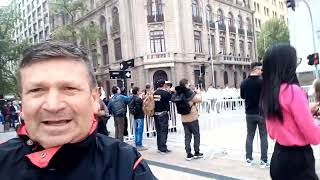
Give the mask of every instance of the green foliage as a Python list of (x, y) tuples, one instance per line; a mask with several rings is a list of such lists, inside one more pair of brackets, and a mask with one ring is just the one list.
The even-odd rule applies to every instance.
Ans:
[(24, 49), (29, 46), (27, 42), (16, 43), (12, 40), (10, 36), (14, 29), (14, 22), (19, 18), (15, 11), (11, 9), (7, 8), (0, 8), (0, 94), (7, 94), (9, 93), (18, 94), (17, 87), (17, 82), (15, 74), (17, 67), (19, 59)]
[(88, 49), (92, 49), (94, 45), (95, 47), (96, 41), (97, 39), (101, 38), (102, 34), (100, 29), (99, 26), (94, 23), (90, 23), (89, 25), (80, 27), (80, 31), (79, 36), (80, 34), (81, 41), (83, 41), (82, 45), (83, 45)]
[(289, 43), (289, 31), (287, 26), (284, 21), (274, 18), (264, 23), (261, 29), (261, 33), (259, 35), (257, 39), (257, 43), (258, 57), (262, 58), (264, 55), (267, 48), (276, 43), (282, 42)]

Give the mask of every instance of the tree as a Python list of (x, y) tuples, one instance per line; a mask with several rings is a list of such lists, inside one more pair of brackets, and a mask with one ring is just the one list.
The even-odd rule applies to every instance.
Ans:
[[(83, 13), (87, 11), (85, 7), (85, 5), (84, 0), (56, 0), (56, 2), (52, 4), (52, 10), (56, 15), (60, 15), (65, 23), (61, 26), (54, 30), (52, 34), (52, 39), (61, 40), (65, 40), (73, 42), (75, 44), (77, 44), (77, 39), (81, 39), (81, 44), (87, 48), (87, 49), (91, 49), (93, 44), (95, 44), (96, 40), (101, 37), (101, 32), (98, 26), (93, 22), (89, 23), (88, 25), (84, 25), (80, 27), (77, 27), (76, 20), (76, 15), (79, 13)], [(66, 23), (66, 19), (69, 19), (70, 16), (70, 21)], [(79, 31), (76, 30), (79, 29)]]
[(15, 74), (20, 56), (24, 49), (28, 46), (28, 42), (16, 43), (11, 39), (11, 35), (14, 30), (14, 24), (19, 17), (15, 10), (7, 7), (5, 8), (0, 8), (0, 95), (11, 93), (17, 95), (18, 93), (17, 86), (17, 82)]
[(258, 35), (257, 42), (258, 56), (259, 58), (263, 58), (266, 50), (267, 48), (276, 43), (282, 42), (289, 43), (289, 31), (287, 26), (284, 21), (275, 18), (270, 20), (269, 20), (264, 23), (261, 29), (261, 33)]

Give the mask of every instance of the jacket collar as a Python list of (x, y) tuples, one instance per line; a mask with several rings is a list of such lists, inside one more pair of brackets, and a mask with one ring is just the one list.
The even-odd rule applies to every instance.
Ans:
[[(49, 164), (49, 163), (61, 148), (67, 146), (73, 146), (70, 144), (71, 145), (68, 144), (51, 148), (45, 149), (35, 142), (34, 142), (30, 139), (29, 139), (27, 130), (25, 125), (22, 125), (19, 129), (18, 127), (17, 133), (19, 136), (27, 145), (32, 147), (32, 151), (31, 153), (26, 155), (27, 158), (36, 166), (40, 168), (46, 168)], [(87, 138), (80, 142), (74, 144), (75, 146), (80, 145), (84, 143), (84, 145), (91, 135), (95, 135), (95, 132), (97, 128), (97, 121), (94, 117), (92, 125)]]

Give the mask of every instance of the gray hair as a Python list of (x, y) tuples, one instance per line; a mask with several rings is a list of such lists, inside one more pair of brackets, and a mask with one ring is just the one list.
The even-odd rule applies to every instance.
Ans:
[(69, 43), (61, 41), (45, 41), (47, 42), (40, 43), (30, 47), (24, 51), (22, 60), (20, 62), (18, 67), (17, 76), (19, 91), (21, 92), (22, 88), (21, 87), (21, 69), (22, 69), (33, 64), (37, 62), (41, 62), (49, 60), (53, 58), (67, 58), (84, 63), (87, 69), (89, 77), (90, 80), (89, 85), (92, 89), (96, 87), (97, 86), (97, 82), (95, 77), (93, 68), (87, 56), (87, 54), (84, 49), (78, 48), (76, 45)]

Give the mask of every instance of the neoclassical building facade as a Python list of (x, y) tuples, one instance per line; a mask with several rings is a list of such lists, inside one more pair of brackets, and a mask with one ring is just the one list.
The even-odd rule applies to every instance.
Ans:
[[(108, 92), (113, 85), (123, 86), (122, 79), (115, 80), (110, 78), (110, 71), (120, 70), (120, 63), (127, 60), (134, 59), (135, 67), (129, 69), (133, 76), (128, 80), (128, 84), (133, 83), (137, 86), (142, 88), (148, 83), (154, 86), (156, 81), (161, 78), (172, 81), (175, 86), (183, 78), (188, 78), (192, 85), (206, 88), (211, 84), (215, 87), (239, 87), (242, 79), (248, 76), (250, 63), (256, 60), (256, 47), (253, 11), (247, 2), (236, 0), (136, 0), (132, 1), (106, 0), (87, 0), (87, 6), (89, 11), (76, 17), (76, 23), (79, 27), (87, 23), (95, 23), (100, 27), (103, 34), (102, 38), (97, 40), (89, 54), (96, 71), (97, 78)], [(59, 16), (55, 16), (55, 27), (59, 22)]]

